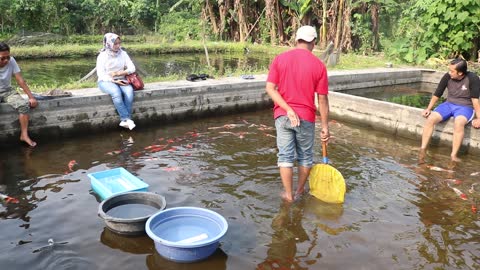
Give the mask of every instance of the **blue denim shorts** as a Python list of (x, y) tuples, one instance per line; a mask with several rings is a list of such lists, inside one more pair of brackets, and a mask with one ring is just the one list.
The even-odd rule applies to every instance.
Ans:
[(448, 120), (449, 118), (453, 116), (455, 118), (459, 116), (464, 116), (468, 121), (469, 122), (473, 119), (474, 115), (474, 111), (473, 108), (466, 106), (459, 105), (452, 103), (448, 102), (444, 102), (440, 104), (440, 105), (436, 107), (434, 111), (438, 113), (442, 116), (442, 121)]
[(277, 135), (277, 146), (279, 151), (277, 155), (278, 157), (278, 167), (293, 167), (296, 159), (299, 166), (310, 168), (313, 164), (313, 153), (315, 129), (315, 123), (302, 120), (300, 122), (300, 126), (296, 127), (292, 127), (290, 121), (287, 116), (281, 116), (275, 119), (275, 123)]

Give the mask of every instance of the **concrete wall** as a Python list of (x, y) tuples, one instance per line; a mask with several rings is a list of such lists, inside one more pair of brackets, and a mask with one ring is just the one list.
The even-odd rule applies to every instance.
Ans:
[[(211, 79), (193, 82), (185, 81), (155, 83), (147, 84), (145, 90), (136, 92), (133, 117), (139, 129), (146, 125), (161, 125), (174, 120), (271, 108), (271, 100), (265, 92), (266, 75), (261, 75), (252, 80), (236, 78)], [(334, 118), (370, 125), (374, 128), (398, 135), (419, 138), (424, 120), (420, 115), (420, 109), (333, 92), (342, 90), (420, 82), (437, 83), (443, 74), (421, 69), (393, 69), (375, 69), (356, 71), (337, 71), (329, 73), (331, 93), (330, 97), (331, 113)], [(100, 132), (104, 130), (118, 129), (119, 118), (110, 97), (96, 88), (73, 90), (73, 97), (39, 101), (39, 106), (31, 112), (30, 130), (31, 137), (40, 142), (68, 136), (80, 136), (86, 132)], [(18, 115), (7, 104), (0, 104), (0, 140), (4, 146), (9, 142), (17, 142), (19, 135)], [(451, 142), (451, 122), (438, 127), (434, 137), (444, 142)], [(480, 148), (480, 139), (477, 131), (467, 128), (465, 144), (472, 148)]]

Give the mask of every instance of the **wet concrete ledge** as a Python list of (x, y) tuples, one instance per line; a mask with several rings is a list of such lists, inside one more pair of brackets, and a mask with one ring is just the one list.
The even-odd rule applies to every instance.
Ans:
[[(162, 126), (169, 122), (185, 119), (219, 115), (271, 108), (272, 103), (265, 91), (265, 75), (260, 75), (251, 80), (236, 78), (211, 79), (193, 82), (184, 81), (153, 83), (147, 84), (144, 90), (136, 92), (135, 97), (133, 117), (138, 127), (133, 132), (139, 132), (144, 126), (151, 125)], [(443, 73), (419, 69), (396, 69), (389, 68), (349, 71), (337, 71), (329, 72), (331, 94), (330, 101), (332, 117), (365, 125), (393, 134), (416, 139), (420, 138), (424, 120), (420, 115), (421, 109), (358, 97), (341, 93), (342, 90), (346, 90), (411, 83), (438, 83)], [(123, 128), (118, 127), (119, 119), (110, 97), (96, 88), (73, 90), (73, 97), (39, 101), (39, 106), (32, 111), (29, 132), (39, 142), (46, 142), (56, 138), (74, 136), (81, 136), (86, 133), (99, 132)], [(0, 140), (3, 146), (18, 141), (19, 133), (18, 117), (15, 111), (5, 104), (0, 104)], [(449, 143), (452, 138), (452, 121), (437, 126), (434, 136), (435, 141)], [(480, 138), (477, 131), (468, 127), (464, 141), (466, 149), (480, 149)]]

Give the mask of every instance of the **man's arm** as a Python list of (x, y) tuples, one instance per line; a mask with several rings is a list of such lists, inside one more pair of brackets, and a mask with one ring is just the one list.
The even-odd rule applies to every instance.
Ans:
[(432, 97), (426, 109), (422, 111), (422, 116), (426, 118), (431, 114), (431, 111), (434, 106), (439, 99), (440, 98), (432, 94)]
[(328, 96), (326, 95), (318, 95), (319, 108), (318, 106), (321, 118), (321, 123), (322, 127), (321, 136), (322, 141), (328, 141), (328, 140), (330, 136), (328, 125), (329, 113), (329, 103)]
[(472, 98), (472, 102), (474, 110), (475, 111), (476, 117), (472, 122), (472, 126), (475, 128), (480, 128), (480, 106), (479, 99), (477, 98)]
[(295, 111), (291, 108), (279, 93), (275, 84), (270, 82), (267, 82), (266, 87), (266, 91), (269, 96), (270, 96), (274, 103), (281, 107), (281, 108), (287, 112), (287, 115), (291, 122), (292, 127), (295, 127), (300, 125), (300, 121), (298, 116)]
[(28, 97), (30, 105), (33, 108), (37, 106), (37, 101), (33, 96), (33, 95), (30, 90), (22, 75), (21, 76), (21, 72), (19, 72), (14, 74), (16, 80), (18, 85), (22, 88), (24, 92)]

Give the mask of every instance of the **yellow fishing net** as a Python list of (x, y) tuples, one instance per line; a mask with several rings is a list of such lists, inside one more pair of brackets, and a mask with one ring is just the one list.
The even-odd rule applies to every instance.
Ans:
[(325, 202), (332, 203), (343, 203), (346, 190), (346, 185), (344, 179), (342, 175), (338, 170), (331, 166), (327, 164), (317, 164), (312, 167), (309, 177), (310, 194), (321, 200)]

